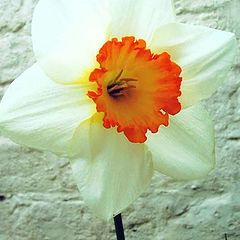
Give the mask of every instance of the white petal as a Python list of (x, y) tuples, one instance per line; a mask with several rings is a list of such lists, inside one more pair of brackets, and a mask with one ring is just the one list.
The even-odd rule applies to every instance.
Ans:
[(0, 130), (7, 136), (18, 143), (39, 149), (52, 151), (58, 153), (64, 153), (68, 146), (69, 142), (73, 135), (74, 131), (81, 122), (91, 116), (95, 111), (95, 105), (86, 95), (89, 86), (86, 84), (81, 86), (76, 84), (74, 85), (63, 85), (57, 84), (49, 79), (42, 71), (39, 66), (36, 64), (26, 71), (10, 85), (0, 104)]
[(212, 95), (225, 79), (233, 63), (236, 47), (236, 41), (233, 33), (217, 30), (205, 27), (188, 25), (178, 23), (174, 23), (162, 27), (157, 30), (151, 44), (153, 51), (158, 53), (166, 51), (171, 55), (173, 61), (175, 61), (183, 70), (182, 74), (183, 80), (181, 88), (182, 96), (180, 99), (183, 107), (187, 107), (202, 99), (206, 98)]
[(73, 159), (71, 162), (73, 172), (76, 182), (85, 202), (96, 215), (106, 220), (110, 219), (114, 215), (119, 213), (136, 199), (145, 189), (149, 184), (151, 180), (153, 172), (153, 168), (151, 158), (151, 154), (146, 150), (146, 146), (142, 144), (133, 144), (128, 141), (124, 135), (117, 133), (116, 129), (105, 129), (102, 125), (101, 114), (96, 114), (95, 116), (81, 124), (74, 135), (71, 148), (71, 154), (74, 154)]
[(175, 11), (172, 0), (120, 0), (109, 0), (112, 25), (111, 27), (112, 35), (120, 38), (123, 36), (134, 36), (138, 38), (144, 38), (147, 42), (151, 39), (152, 35), (157, 28), (164, 24), (170, 23), (175, 21)]
[(161, 127), (158, 133), (150, 135), (148, 137), (147, 145), (152, 153), (154, 165), (155, 169), (164, 174), (180, 180), (195, 179), (203, 177), (215, 166), (215, 156), (214, 131), (214, 127), (211, 119), (205, 109), (198, 105), (196, 105), (183, 110), (177, 115), (170, 119), (170, 125), (167, 127)]
[(83, 76), (88, 74), (94, 68), (96, 56), (100, 48), (106, 40), (106, 32), (109, 25), (109, 17), (104, 9), (105, 4), (98, 0), (50, 0), (40, 0), (34, 12), (32, 26), (33, 47), (37, 58), (47, 75), (56, 81), (65, 83), (81, 81)]

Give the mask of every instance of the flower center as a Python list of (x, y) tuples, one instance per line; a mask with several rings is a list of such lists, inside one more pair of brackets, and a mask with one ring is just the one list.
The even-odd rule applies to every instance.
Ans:
[(114, 80), (110, 82), (109, 83), (107, 86), (107, 90), (108, 94), (112, 97), (117, 97), (126, 96), (128, 92), (128, 90), (132, 88), (136, 88), (136, 86), (130, 83), (137, 81), (137, 79), (129, 78), (120, 78), (123, 72), (123, 70), (120, 71), (120, 72)]
[(142, 143), (147, 140), (146, 134), (148, 129), (155, 134), (161, 125), (168, 126), (169, 115), (175, 115), (181, 110), (181, 106), (177, 98), (181, 95), (180, 88), (182, 79), (180, 78), (181, 69), (178, 65), (170, 60), (170, 55), (166, 52), (159, 54), (152, 54), (150, 50), (146, 48), (146, 44), (144, 40), (137, 40), (133, 37), (125, 37), (119, 42), (116, 38), (106, 42), (100, 50), (97, 59), (101, 67), (94, 69), (90, 76), (90, 81), (98, 83), (96, 91), (89, 91), (88, 95), (96, 104), (97, 112), (104, 112), (103, 123), (104, 128), (117, 127), (117, 132), (123, 132), (130, 142), (137, 143)]

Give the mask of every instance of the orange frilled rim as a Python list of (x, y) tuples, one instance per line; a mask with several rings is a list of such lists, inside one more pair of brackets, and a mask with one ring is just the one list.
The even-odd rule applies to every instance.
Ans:
[(168, 53), (164, 52), (160, 54), (152, 54), (150, 50), (146, 48), (146, 44), (144, 40), (137, 40), (133, 37), (125, 37), (120, 41), (115, 38), (106, 42), (100, 50), (97, 56), (97, 60), (101, 67), (92, 70), (89, 81), (97, 83), (96, 91), (89, 91), (88, 95), (96, 104), (96, 111), (104, 113), (103, 122), (103, 126), (106, 128), (116, 127), (118, 132), (123, 132), (130, 142), (135, 143), (144, 143), (147, 139), (146, 134), (149, 129), (153, 133), (158, 132), (160, 125), (168, 126), (169, 122), (169, 115), (175, 115), (182, 109), (178, 98), (181, 94), (180, 88), (182, 79), (180, 76), (181, 69), (176, 63), (172, 62)]

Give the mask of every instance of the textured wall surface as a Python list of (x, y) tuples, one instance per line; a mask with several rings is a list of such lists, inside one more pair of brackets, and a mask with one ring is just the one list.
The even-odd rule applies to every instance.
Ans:
[[(127, 239), (146, 240), (219, 240), (223, 239), (226, 232), (229, 240), (240, 240), (240, 96), (240, 58), (238, 57), (226, 82), (213, 97), (205, 102), (207, 107), (215, 121), (216, 139), (217, 167), (205, 180), (190, 182), (175, 182), (169, 178), (158, 175), (155, 176), (149, 189), (133, 204), (123, 213), (125, 227)], [(115, 239), (113, 224), (103, 222), (93, 216), (84, 204), (73, 181), (69, 165), (66, 159), (61, 159), (47, 152), (43, 153), (17, 145), (5, 138), (0, 136), (0, 240), (65, 240), (102, 240)], [(0, 0), (0, 99), (9, 83), (34, 62), (34, 59), (31, 46), (30, 27), (32, 12), (37, 0)], [(208, 26), (224, 30), (228, 30), (236, 33), (238, 40), (240, 36), (240, 0), (204, 0), (200, 1), (184, 0), (176, 0), (177, 14), (180, 21)]]

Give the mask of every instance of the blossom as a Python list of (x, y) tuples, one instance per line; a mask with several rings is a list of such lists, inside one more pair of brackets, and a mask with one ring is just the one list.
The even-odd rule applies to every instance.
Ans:
[(17, 143), (38, 149), (51, 151), (57, 154), (67, 154), (70, 160), (75, 180), (86, 203), (100, 217), (107, 219), (120, 212), (136, 199), (148, 186), (155, 170), (178, 180), (189, 180), (204, 177), (215, 166), (214, 141), (214, 129), (212, 121), (208, 113), (201, 105), (200, 100), (210, 97), (224, 80), (233, 62), (235, 47), (235, 36), (231, 33), (200, 26), (177, 23), (172, 1), (168, 0), (120, 0), (40, 0), (35, 10), (32, 25), (32, 33), (33, 47), (37, 62), (16, 79), (9, 87), (0, 104), (0, 131)]

